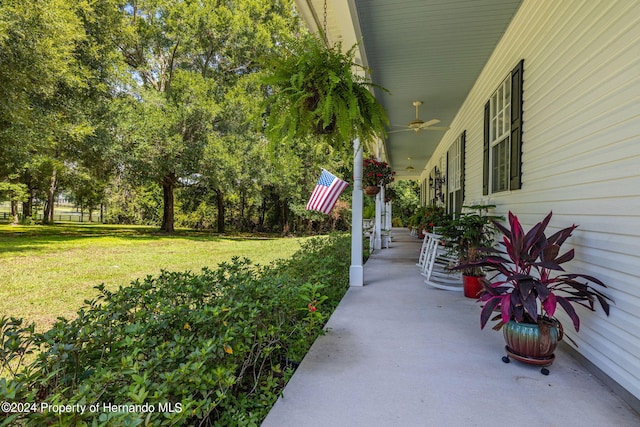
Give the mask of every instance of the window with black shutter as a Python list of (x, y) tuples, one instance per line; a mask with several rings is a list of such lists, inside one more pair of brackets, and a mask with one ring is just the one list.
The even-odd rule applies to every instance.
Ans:
[(522, 155), (523, 69), (523, 59), (519, 63), (491, 96), (484, 108), (483, 195), (521, 188)]
[(447, 209), (448, 213), (460, 213), (462, 209), (462, 205), (464, 200), (465, 158), (466, 130), (464, 131), (452, 145), (447, 152), (447, 171), (446, 175), (447, 183)]

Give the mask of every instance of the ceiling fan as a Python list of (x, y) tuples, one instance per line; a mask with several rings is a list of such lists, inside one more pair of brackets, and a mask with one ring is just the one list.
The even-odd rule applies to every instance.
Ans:
[(432, 119), (426, 122), (420, 119), (418, 114), (419, 106), (424, 103), (421, 101), (413, 101), (413, 105), (416, 109), (416, 118), (410, 122), (409, 122), (408, 126), (399, 126), (405, 129), (395, 130), (387, 133), (394, 133), (408, 131), (413, 131), (417, 133), (421, 130), (445, 131), (450, 128), (446, 126), (434, 126), (441, 121), (438, 119)]

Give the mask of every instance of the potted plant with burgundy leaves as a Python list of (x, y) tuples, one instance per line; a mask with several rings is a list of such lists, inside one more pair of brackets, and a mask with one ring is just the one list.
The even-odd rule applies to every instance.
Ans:
[[(460, 264), (468, 265), (478, 260), (481, 254), (480, 248), (492, 248), (494, 244), (494, 237), (497, 229), (492, 221), (502, 219), (489, 214), (489, 210), (493, 209), (496, 205), (474, 205), (466, 207), (466, 212), (458, 213), (443, 225), (439, 230), (448, 252), (458, 260)], [(473, 266), (468, 266), (462, 269), (464, 296), (477, 299), (483, 288), (481, 279), (484, 275), (483, 267)]]
[[(547, 367), (553, 362), (555, 346), (563, 338), (563, 327), (555, 316), (557, 309), (562, 308), (570, 318), (577, 333), (580, 327), (580, 318), (573, 305), (578, 305), (595, 312), (596, 301), (608, 317), (612, 300), (599, 290), (607, 286), (600, 280), (592, 276), (580, 273), (566, 273), (562, 265), (574, 259), (574, 248), (561, 253), (561, 247), (578, 226), (572, 225), (548, 236), (544, 233), (552, 217), (551, 213), (525, 233), (518, 217), (509, 211), (508, 227), (494, 220), (495, 225), (502, 234), (501, 244), (504, 250), (486, 248), (480, 249), (481, 255), (477, 260), (462, 264), (456, 268), (482, 268), (488, 273), (495, 272), (491, 280), (483, 279), (484, 289), (479, 298), (484, 304), (480, 316), (480, 324), (483, 329), (489, 320), (496, 320), (495, 330), (502, 328), (506, 343), (507, 356), (502, 360), (508, 362), (510, 356), (519, 361)], [(548, 375), (548, 370), (543, 368), (542, 372)], [(492, 317), (497, 310), (497, 315)]]
[(389, 184), (394, 181), (395, 172), (391, 168), (386, 162), (377, 160), (372, 155), (370, 157), (363, 159), (363, 186), (365, 193), (370, 196), (374, 196), (379, 192), (381, 187)]

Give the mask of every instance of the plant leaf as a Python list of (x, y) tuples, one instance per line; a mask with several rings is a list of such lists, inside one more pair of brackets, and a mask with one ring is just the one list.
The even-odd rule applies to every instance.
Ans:
[(508, 294), (502, 296), (501, 305), (500, 303), (501, 308), (502, 320), (503, 323), (507, 323), (511, 318), (512, 317), (511, 308), (511, 296), (512, 295)]
[(576, 332), (579, 332), (580, 320), (577, 314), (570, 301), (563, 297), (557, 297), (557, 301), (569, 316), (573, 323)]
[(484, 328), (492, 313), (494, 309), (501, 301), (501, 297), (494, 297), (488, 300), (482, 309), (480, 317), (481, 330)]
[(557, 299), (554, 293), (549, 293), (549, 295), (544, 299), (542, 303), (542, 307), (549, 317), (553, 317), (556, 309), (557, 303)]

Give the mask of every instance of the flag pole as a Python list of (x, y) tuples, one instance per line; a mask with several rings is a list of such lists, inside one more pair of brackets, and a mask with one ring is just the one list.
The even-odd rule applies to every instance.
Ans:
[(349, 282), (350, 286), (364, 286), (363, 261), (363, 195), (362, 188), (363, 166), (363, 150), (361, 145), (359, 139), (354, 139), (353, 143), (354, 157), (354, 183), (352, 191), (352, 222), (351, 245), (351, 264), (349, 274)]

